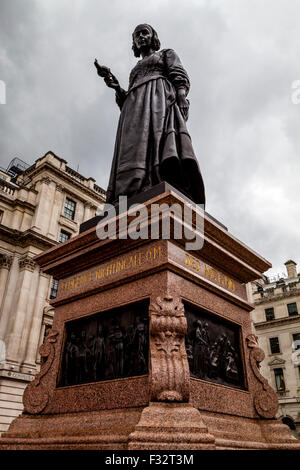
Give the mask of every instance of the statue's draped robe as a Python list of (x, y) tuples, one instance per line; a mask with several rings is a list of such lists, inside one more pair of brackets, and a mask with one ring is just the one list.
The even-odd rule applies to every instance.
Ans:
[(138, 61), (130, 75), (128, 92), (124, 95), (124, 101), (119, 103), (121, 110), (109, 183), (107, 191), (107, 203), (116, 203), (119, 196), (125, 195), (129, 197), (146, 190), (163, 181), (167, 181), (187, 195), (195, 202), (199, 204), (205, 204), (204, 185), (196, 157), (194, 153), (190, 136), (187, 130), (185, 121), (176, 102), (176, 91), (183, 87), (189, 92), (189, 78), (176, 53), (169, 48), (155, 53)]

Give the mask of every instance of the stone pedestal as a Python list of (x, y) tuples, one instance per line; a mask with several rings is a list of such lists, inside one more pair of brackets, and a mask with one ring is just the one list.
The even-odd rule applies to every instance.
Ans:
[[(155, 195), (145, 203), (147, 210), (140, 219), (141, 226), (149, 227), (151, 204), (178, 204), (177, 209), (171, 218), (171, 228), (185, 226), (186, 232), (177, 240), (172, 236), (168, 239), (117, 239), (99, 240), (94, 226), (69, 241), (45, 252), (36, 258), (44, 272), (59, 279), (58, 296), (52, 303), (55, 308), (54, 322), (40, 351), (43, 360), (40, 372), (24, 393), (24, 412), (11, 425), (0, 441), (0, 449), (271, 449), (300, 449), (298, 441), (291, 436), (289, 429), (275, 418), (278, 407), (277, 396), (258, 370), (264, 355), (251, 331), (250, 312), (252, 308), (247, 301), (245, 283), (258, 278), (271, 265), (239, 241), (209, 216), (204, 219), (204, 234), (198, 233), (199, 240), (204, 236), (204, 246), (198, 250), (186, 250), (187, 233), (195, 233), (195, 210), (191, 220), (182, 224), (178, 211), (187, 201), (170, 188), (160, 195)], [(128, 214), (123, 212), (116, 217), (117, 234)], [(165, 211), (158, 220), (161, 226), (167, 216)]]

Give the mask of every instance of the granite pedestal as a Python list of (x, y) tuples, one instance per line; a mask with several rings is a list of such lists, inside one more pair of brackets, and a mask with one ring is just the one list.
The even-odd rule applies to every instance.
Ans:
[[(252, 307), (247, 300), (245, 283), (257, 278), (270, 267), (269, 263), (238, 240), (209, 216), (204, 221), (204, 244), (201, 250), (187, 250), (185, 234), (179, 239), (118, 239), (99, 240), (94, 225), (67, 242), (39, 255), (36, 259), (43, 271), (59, 279), (58, 297), (51, 302), (55, 308), (54, 323), (41, 348), (42, 366), (40, 372), (24, 393), (24, 413), (16, 419), (0, 440), (0, 449), (263, 449), (300, 449), (299, 442), (292, 436), (288, 427), (275, 419), (278, 406), (277, 396), (259, 372), (259, 365), (264, 356), (251, 329), (250, 311)], [(147, 213), (141, 224), (149, 228), (151, 204), (178, 204), (182, 209), (187, 200), (169, 187), (163, 193), (154, 195), (145, 202)], [(182, 224), (176, 214), (171, 217), (171, 229)], [(195, 231), (195, 211), (193, 217), (185, 233)], [(121, 220), (128, 213), (120, 213), (115, 219), (118, 234)], [(158, 224), (162, 225), (166, 214), (161, 214)]]

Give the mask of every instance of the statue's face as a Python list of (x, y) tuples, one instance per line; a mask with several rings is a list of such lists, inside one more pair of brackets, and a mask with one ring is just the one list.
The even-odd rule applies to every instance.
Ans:
[(150, 28), (145, 25), (139, 25), (135, 30), (133, 34), (134, 41), (137, 48), (140, 49), (145, 47), (149, 47), (151, 45), (152, 37), (152, 32)]

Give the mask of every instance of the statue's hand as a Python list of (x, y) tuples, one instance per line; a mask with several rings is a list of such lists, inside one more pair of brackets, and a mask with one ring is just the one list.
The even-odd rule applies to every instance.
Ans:
[(94, 64), (97, 70), (97, 72), (99, 76), (104, 77), (109, 73), (110, 73), (110, 69), (108, 67), (102, 66), (98, 63), (97, 59), (95, 59)]
[(115, 89), (116, 91), (120, 90), (120, 86), (118, 81), (114, 75), (111, 72), (109, 68), (105, 66), (101, 66), (95, 58), (94, 64), (97, 70), (98, 75), (104, 79), (104, 81), (108, 87)]
[(104, 81), (108, 87), (115, 89), (117, 92), (120, 88), (120, 85), (118, 81), (114, 75), (110, 73), (104, 79)]
[(187, 120), (189, 115), (189, 102), (186, 97), (185, 94), (179, 94), (177, 97), (177, 103), (180, 109), (181, 113), (185, 120)]

